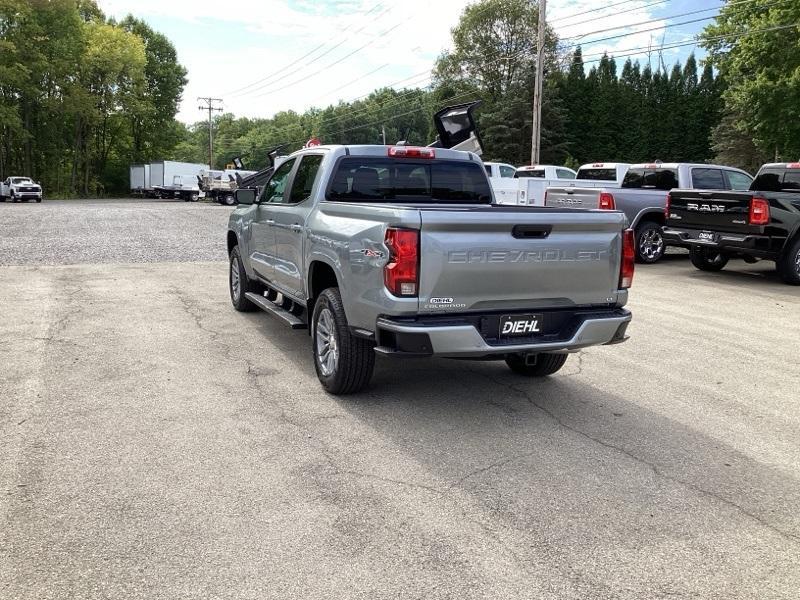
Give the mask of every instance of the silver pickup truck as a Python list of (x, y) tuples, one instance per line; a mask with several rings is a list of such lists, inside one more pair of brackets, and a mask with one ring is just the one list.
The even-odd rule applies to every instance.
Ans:
[(667, 195), (672, 188), (714, 190), (747, 190), (752, 180), (751, 176), (744, 171), (730, 167), (706, 164), (671, 163), (630, 164), (619, 188), (593, 187), (549, 187), (545, 195), (545, 206), (564, 208), (597, 208), (609, 210), (619, 210), (625, 213), (631, 226), (635, 231), (637, 261), (644, 263), (655, 263), (663, 257), (666, 248), (661, 229), (664, 224), (664, 215)]
[(291, 154), (273, 173), (260, 195), (254, 189), (237, 189), (238, 206), (231, 214), (227, 235), (230, 295), (235, 310), (266, 310), (294, 328), (310, 328), (316, 372), (324, 388), (334, 394), (356, 392), (370, 381), (376, 354), (391, 357), (440, 357), (505, 360), (514, 372), (530, 376), (550, 375), (562, 367), (569, 353), (588, 346), (624, 342), (631, 313), (624, 308), (633, 274), (633, 236), (622, 213), (596, 210), (577, 211), (493, 205), (492, 191), (480, 159), (475, 153), (428, 146), (317, 146)]

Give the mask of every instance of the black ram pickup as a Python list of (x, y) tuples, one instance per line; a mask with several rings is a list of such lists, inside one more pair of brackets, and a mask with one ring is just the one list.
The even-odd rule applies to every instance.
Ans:
[(691, 260), (694, 266), (704, 271), (717, 271), (723, 269), (730, 258), (741, 258), (750, 263), (763, 259), (775, 261), (779, 275), (787, 284), (800, 285), (800, 162), (794, 163), (772, 163), (762, 166), (747, 192), (688, 190), (675, 189), (670, 192), (667, 200), (665, 225), (663, 230), (665, 242), (689, 247)]

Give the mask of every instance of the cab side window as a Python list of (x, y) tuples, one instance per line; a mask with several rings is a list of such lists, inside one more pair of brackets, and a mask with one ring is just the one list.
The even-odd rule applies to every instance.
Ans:
[(516, 172), (516, 169), (501, 164), (500, 169), (500, 176), (503, 178), (513, 178)]
[(692, 178), (693, 188), (698, 189), (707, 189), (722, 190), (726, 189), (725, 183), (723, 179), (722, 171), (720, 169), (704, 168), (692, 168)]
[(557, 179), (575, 179), (575, 174), (566, 169), (558, 168), (556, 169)]
[(748, 175), (734, 171), (724, 171), (728, 182), (728, 187), (732, 190), (737, 190), (745, 191), (749, 190), (752, 180)]
[(323, 155), (303, 155), (300, 164), (296, 172), (289, 197), (288, 203), (293, 204), (299, 203), (310, 197), (323, 159)]
[(270, 179), (264, 189), (261, 199), (261, 203), (282, 203), (284, 200), (284, 194), (289, 178), (290, 173), (295, 163), (295, 159), (290, 159), (279, 166)]

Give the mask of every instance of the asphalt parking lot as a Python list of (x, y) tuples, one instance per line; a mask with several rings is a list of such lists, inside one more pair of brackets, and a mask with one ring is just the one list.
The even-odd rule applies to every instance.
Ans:
[(544, 382), (514, 376), (502, 363), (380, 360), (370, 389), (356, 397), (327, 396), (316, 381), (306, 332), (291, 331), (263, 314), (237, 314), (229, 303), (223, 229), (230, 209), (214, 205), (158, 201), (0, 203), (0, 595), (1, 599), (54, 598), (353, 598), (796, 599), (800, 583), (800, 291), (781, 283), (768, 263), (749, 265), (735, 261), (722, 273), (700, 273), (679, 253), (657, 265), (637, 268), (630, 305), (635, 315), (626, 345), (593, 348), (571, 357), (563, 371)]

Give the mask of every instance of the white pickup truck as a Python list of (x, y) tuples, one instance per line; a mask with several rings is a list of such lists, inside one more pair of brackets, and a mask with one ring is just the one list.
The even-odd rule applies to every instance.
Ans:
[(544, 202), (544, 193), (547, 188), (554, 185), (559, 186), (572, 185), (576, 176), (576, 172), (563, 166), (547, 165), (534, 165), (519, 167), (512, 178), (491, 178), (490, 182), (495, 195), (496, 203), (507, 205), (521, 205), (542, 206)]
[(28, 177), (16, 176), (10, 176), (0, 183), (0, 202), (5, 202), (7, 198), (14, 202), (33, 200), (40, 203), (42, 200), (42, 190), (41, 186)]

